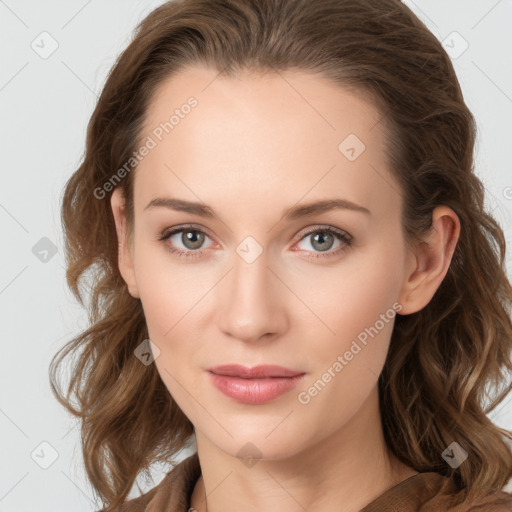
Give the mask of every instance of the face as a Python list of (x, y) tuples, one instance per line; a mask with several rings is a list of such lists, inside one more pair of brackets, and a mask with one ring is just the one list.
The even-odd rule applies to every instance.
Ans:
[[(159, 88), (148, 111), (142, 139), (156, 142), (136, 168), (134, 187), (135, 222), (133, 244), (120, 261), (120, 269), (133, 295), (141, 299), (151, 340), (160, 352), (154, 364), (173, 398), (200, 433), (225, 452), (236, 455), (247, 442), (255, 446), (263, 457), (276, 458), (299, 452), (346, 426), (375, 388), (388, 351), (395, 315), (399, 312), (408, 261), (401, 226), (402, 197), (387, 165), (380, 114), (368, 100), (316, 76), (296, 71), (264, 76), (249, 75), (227, 79), (206, 68), (192, 67), (171, 78)], [(228, 364), (248, 366), (279, 365), (303, 375), (293, 380), (280, 380), (291, 389), (275, 397), (259, 395), (249, 404), (250, 391), (240, 400), (221, 392), (207, 368)], [(174, 209), (168, 199), (197, 203), (212, 214), (203, 216), (198, 209)], [(339, 201), (332, 209), (301, 208), (314, 202)], [(160, 127), (178, 108), (173, 129)], [(197, 102), (192, 108), (182, 108), (192, 95)]]

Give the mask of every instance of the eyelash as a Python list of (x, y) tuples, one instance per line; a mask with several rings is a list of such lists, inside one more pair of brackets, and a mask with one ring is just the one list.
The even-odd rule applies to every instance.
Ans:
[[(299, 241), (299, 242), (308, 236), (317, 233), (326, 233), (331, 234), (338, 238), (344, 244), (332, 252), (321, 253), (314, 256), (310, 255), (306, 256), (308, 259), (331, 258), (341, 255), (345, 251), (352, 245), (352, 237), (351, 237), (343, 232), (329, 226), (318, 226), (303, 234)], [(158, 240), (163, 243), (166, 249), (171, 253), (176, 255), (180, 258), (197, 258), (202, 256), (205, 250), (191, 250), (185, 251), (171, 247), (166, 243), (169, 238), (175, 234), (188, 231), (203, 234), (211, 238), (206, 232), (193, 226), (180, 226), (168, 231), (167, 229), (158, 236)]]

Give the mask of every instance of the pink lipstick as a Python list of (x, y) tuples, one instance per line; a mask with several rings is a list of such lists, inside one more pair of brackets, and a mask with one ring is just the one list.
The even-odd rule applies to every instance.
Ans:
[(208, 370), (212, 382), (222, 393), (238, 402), (249, 404), (262, 404), (273, 400), (294, 388), (304, 376), (305, 372), (296, 371), (275, 365), (262, 365), (251, 368), (239, 365), (223, 365), (210, 368)]

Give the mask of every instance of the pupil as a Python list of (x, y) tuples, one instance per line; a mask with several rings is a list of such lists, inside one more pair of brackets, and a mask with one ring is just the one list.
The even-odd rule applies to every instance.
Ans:
[[(191, 249), (197, 248), (201, 246), (202, 242), (201, 236), (203, 235), (199, 233), (194, 231), (188, 231), (183, 233), (184, 239), (184, 243), (187, 247), (190, 242), (192, 245)], [(199, 236), (199, 240), (193, 240)]]
[[(314, 247), (316, 242), (317, 242), (317, 239), (320, 239), (320, 244), (324, 243), (325, 242), (325, 238), (332, 238), (332, 235), (327, 233), (319, 233), (321, 234), (316, 234), (313, 238), (313, 243)], [(322, 250), (326, 250), (329, 249), (332, 244), (332, 242), (327, 248), (325, 247), (320, 246), (318, 249)]]

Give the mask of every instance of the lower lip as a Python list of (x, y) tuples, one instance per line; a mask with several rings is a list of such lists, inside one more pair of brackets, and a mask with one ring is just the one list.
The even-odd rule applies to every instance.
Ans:
[(220, 375), (210, 372), (209, 373), (214, 385), (227, 396), (238, 402), (249, 404), (262, 404), (271, 401), (293, 389), (306, 374), (303, 374), (292, 377), (275, 377), (252, 379)]

